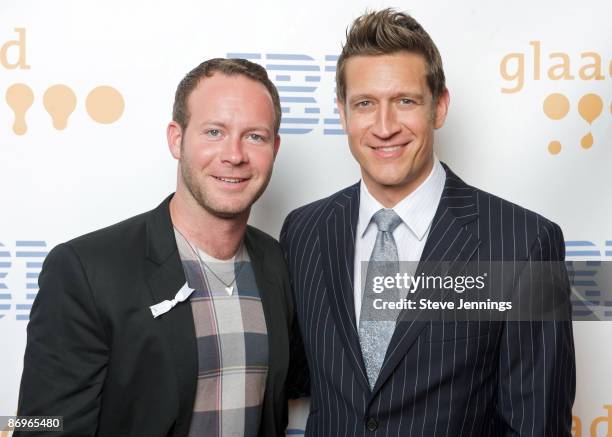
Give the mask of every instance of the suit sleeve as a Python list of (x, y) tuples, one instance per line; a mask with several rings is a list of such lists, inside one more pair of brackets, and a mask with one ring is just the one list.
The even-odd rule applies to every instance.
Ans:
[(280, 236), (280, 242), (286, 262), (290, 271), (290, 284), (293, 291), (294, 312), (290, 336), (290, 361), (287, 382), (288, 380), (287, 395), (291, 399), (310, 396), (310, 376), (302, 337), (299, 325), (296, 308), (299, 303), (296, 299), (294, 291), (292, 268), (289, 257), (289, 250), (288, 231), (291, 214), (285, 219)]
[[(506, 322), (501, 338), (500, 351), (498, 405), (500, 424), (504, 431), (501, 435), (509, 436), (571, 437), (572, 408), (575, 395), (575, 356), (572, 326), (572, 322), (566, 318), (542, 321), (522, 321)], [(556, 224), (549, 223), (541, 228), (537, 238), (531, 247), (528, 262), (556, 261), (566, 280), (567, 276), (564, 266), (565, 250), (562, 232)], [(566, 311), (571, 314), (569, 281), (565, 280), (558, 285), (560, 296), (565, 296), (564, 303)]]
[[(105, 377), (109, 351), (107, 340), (84, 269), (75, 251), (71, 246), (64, 244), (53, 249), (46, 258), (39, 279), (39, 291), (33, 304), (27, 329), (27, 340), (18, 406), (18, 415), (41, 416), (63, 416), (63, 432), (50, 432), (49, 436), (95, 436), (101, 401), (101, 392)], [(41, 432), (15, 432), (15, 436), (42, 436), (48, 434)]]

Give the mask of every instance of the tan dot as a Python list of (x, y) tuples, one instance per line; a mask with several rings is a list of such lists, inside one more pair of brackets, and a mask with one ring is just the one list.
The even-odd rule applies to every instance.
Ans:
[(7, 90), (5, 96), (6, 102), (13, 111), (15, 116), (14, 120), (13, 129), (14, 133), (18, 135), (24, 135), (27, 131), (27, 126), (25, 116), (26, 113), (31, 106), (34, 100), (34, 95), (30, 87), (24, 84), (18, 83), (10, 86)]
[(551, 141), (548, 146), (548, 150), (550, 154), (555, 155), (559, 154), (561, 150), (561, 146), (562, 147), (560, 142), (555, 140), (556, 141)]
[(594, 140), (592, 135), (589, 131), (589, 133), (582, 137), (581, 142), (581, 147), (584, 149), (588, 149), (592, 147), (593, 145)]
[(550, 119), (557, 120), (561, 119), (566, 116), (569, 111), (569, 102), (568, 98), (564, 95), (559, 93), (554, 93), (545, 98), (543, 104), (543, 108), (544, 112)]
[(54, 127), (58, 130), (64, 130), (67, 126), (68, 119), (76, 107), (77, 99), (75, 94), (72, 89), (65, 85), (58, 84), (48, 88), (43, 97), (43, 103), (46, 110), (51, 115)]
[(601, 98), (596, 94), (585, 94), (579, 101), (578, 106), (579, 113), (582, 117), (586, 121), (590, 124), (601, 114), (603, 107), (603, 102)]
[(113, 123), (119, 119), (123, 113), (125, 105), (123, 97), (115, 88), (108, 86), (99, 86), (90, 92), (86, 99), (86, 108), (88, 113), (93, 120), (102, 124), (109, 124)]

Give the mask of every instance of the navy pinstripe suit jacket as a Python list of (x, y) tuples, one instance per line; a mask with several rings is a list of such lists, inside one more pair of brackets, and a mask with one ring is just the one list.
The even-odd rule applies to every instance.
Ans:
[[(301, 347), (294, 350), (292, 379), (310, 385), (311, 405), (305, 435), (326, 437), (347, 436), (453, 436), (570, 436), (572, 406), (575, 393), (575, 358), (571, 322), (399, 322), (392, 338), (376, 385), (370, 391), (360, 350), (354, 310), (353, 283), (354, 250), (359, 201), (359, 183), (328, 197), (295, 210), (286, 219), (281, 232), (281, 242), (289, 266), (305, 359), (300, 359)], [(445, 166), (447, 176), (442, 197), (434, 218), (421, 260), (474, 261), (516, 261), (564, 260), (564, 242), (560, 228), (554, 223), (532, 212), (466, 184)]]

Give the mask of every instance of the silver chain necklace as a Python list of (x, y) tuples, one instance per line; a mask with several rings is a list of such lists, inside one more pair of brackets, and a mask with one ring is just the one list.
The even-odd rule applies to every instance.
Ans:
[(243, 258), (243, 247), (241, 242), (241, 244), (235, 258), (234, 263), (239, 262), (239, 267), (237, 271), (235, 271), (233, 279), (228, 283), (227, 283), (217, 275), (213, 269), (201, 258), (198, 248), (193, 246), (187, 238), (182, 234), (178, 228), (174, 227), (174, 228), (187, 244), (196, 256), (199, 262), (200, 266), (204, 271), (207, 270), (220, 282), (224, 285), (226, 289), (230, 289), (235, 282), (236, 282), (237, 278), (245, 263), (243, 259), (237, 259), (238, 257)]

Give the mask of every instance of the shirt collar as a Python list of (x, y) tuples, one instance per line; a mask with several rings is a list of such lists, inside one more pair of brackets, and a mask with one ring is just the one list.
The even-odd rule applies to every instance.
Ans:
[[(426, 180), (414, 191), (395, 205), (392, 209), (399, 215), (403, 222), (416, 237), (420, 241), (424, 238), (432, 222), (443, 191), (446, 177), (446, 172), (435, 155), (432, 170)], [(361, 179), (360, 188), (360, 200), (358, 226), (358, 236), (362, 237), (368, 228), (375, 213), (384, 207), (369, 192), (365, 183)]]

